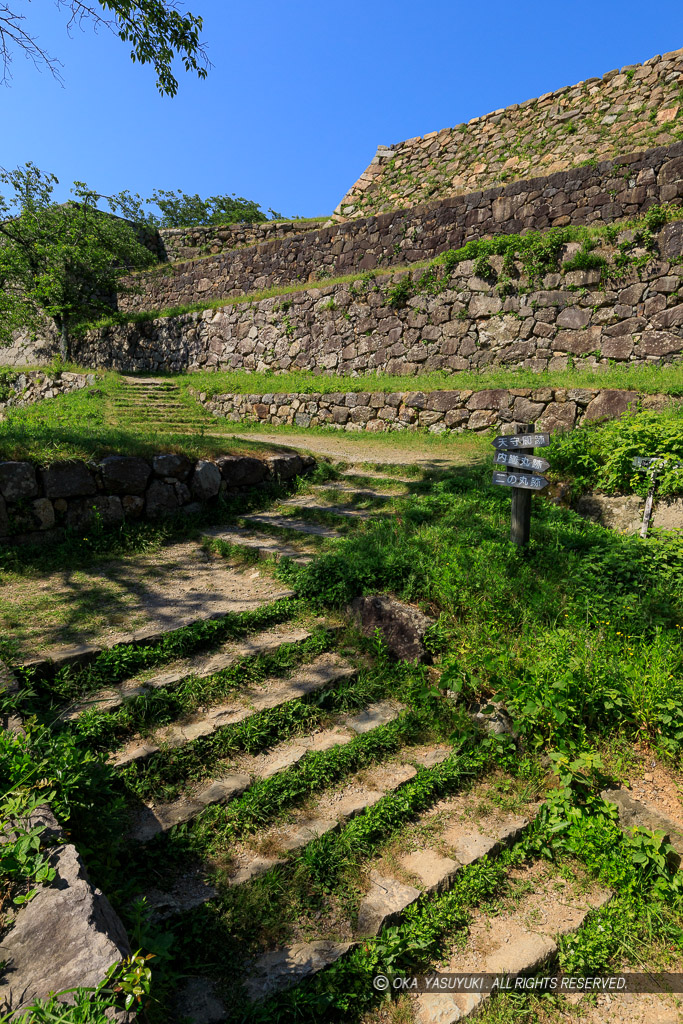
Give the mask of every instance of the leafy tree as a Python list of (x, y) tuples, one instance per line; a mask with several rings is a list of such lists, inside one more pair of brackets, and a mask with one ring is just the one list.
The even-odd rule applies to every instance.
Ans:
[(101, 197), (81, 182), (75, 182), (71, 191), (76, 198), (64, 204), (54, 203), (53, 190), (58, 181), (54, 175), (42, 173), (32, 162), (13, 171), (0, 171), (0, 183), (11, 187), (12, 193), (8, 199), (0, 195), (0, 337), (6, 344), (17, 326), (35, 327), (45, 315), (53, 321), (60, 335), (60, 352), (64, 359), (70, 358), (70, 338), (73, 328), (110, 309), (122, 274), (149, 266), (156, 260), (151, 251), (143, 245), (132, 226), (127, 221), (97, 209), (97, 202)]
[[(200, 79), (205, 79), (210, 63), (199, 35), (203, 25), (201, 17), (183, 12), (174, 0), (56, 0), (57, 6), (65, 11), (68, 30), (89, 20), (95, 28), (105, 27), (131, 45), (130, 56), (133, 62), (153, 65), (157, 76), (157, 88), (162, 95), (176, 96), (178, 84), (172, 72), (172, 63), (176, 57), (180, 58), (186, 71), (194, 71)], [(15, 8), (22, 0), (14, 0), (11, 4), (0, 0), (0, 59), (3, 68), (2, 81), (6, 83), (11, 76), (11, 64), (15, 52), (21, 53), (38, 68), (47, 67), (56, 78), (60, 79), (61, 62), (47, 52), (26, 24), (26, 16)]]
[[(267, 221), (268, 216), (255, 201), (227, 194), (202, 199), (198, 194), (190, 195), (177, 191), (156, 190), (150, 198), (142, 199), (139, 194), (133, 194), (127, 191), (120, 192), (110, 200), (111, 207), (120, 209), (129, 220), (138, 223), (142, 223), (158, 228), (188, 227), (207, 224), (224, 225), (241, 222), (255, 223)], [(161, 214), (156, 214), (145, 209), (146, 204), (155, 204)], [(282, 215), (269, 208), (268, 213), (275, 219)]]

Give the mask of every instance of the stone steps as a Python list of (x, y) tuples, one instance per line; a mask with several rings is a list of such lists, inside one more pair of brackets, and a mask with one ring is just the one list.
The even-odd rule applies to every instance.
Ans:
[(349, 744), (355, 737), (392, 722), (403, 709), (401, 704), (386, 701), (371, 705), (358, 715), (337, 716), (335, 724), (326, 729), (285, 741), (260, 755), (240, 755), (233, 761), (237, 770), (217, 779), (211, 780), (195, 794), (184, 794), (176, 800), (165, 804), (145, 805), (136, 812), (131, 829), (131, 837), (140, 842), (145, 842), (177, 825), (191, 820), (212, 804), (225, 803), (243, 792), (256, 781), (270, 778), (297, 765), (307, 754), (324, 751)]
[(264, 526), (276, 530), (287, 530), (304, 535), (319, 537), (326, 539), (336, 539), (341, 535), (331, 527), (293, 516), (282, 515), (275, 512), (251, 513), (240, 517), (240, 521), (245, 523)]
[(305, 564), (311, 561), (314, 556), (313, 552), (300, 550), (274, 537), (266, 535), (259, 535), (239, 527), (224, 527), (209, 531), (204, 531), (203, 536), (249, 550), (255, 551), (260, 559), (277, 558), (289, 558), (298, 564)]
[[(506, 816), (485, 832), (476, 825), (453, 824), (441, 835), (439, 843), (401, 856), (392, 872), (379, 862), (373, 861), (366, 865), (367, 892), (359, 907), (356, 927), (351, 941), (331, 942), (324, 940), (295, 944), (265, 954), (257, 959), (245, 984), (248, 997), (255, 1003), (288, 989), (330, 966), (359, 942), (397, 923), (406, 909), (420, 899), (449, 889), (458, 873), (466, 866), (488, 856), (495, 856), (504, 846), (514, 843), (529, 825), (529, 819), (518, 816)], [(418, 817), (418, 823), (428, 821), (435, 813), (433, 809)]]
[(214, 706), (182, 723), (176, 723), (157, 730), (149, 739), (133, 739), (121, 749), (110, 756), (109, 761), (115, 768), (122, 768), (134, 763), (141, 763), (163, 749), (175, 749), (211, 735), (221, 729), (238, 724), (255, 714), (281, 706), (354, 675), (355, 669), (336, 654), (323, 654), (308, 665), (298, 668), (290, 679), (269, 679), (260, 685), (243, 689), (236, 698), (226, 703)]
[[(531, 975), (557, 957), (559, 937), (578, 931), (590, 913), (604, 905), (611, 899), (611, 892), (593, 886), (584, 894), (577, 887), (554, 877), (544, 890), (543, 880), (537, 882), (533, 892), (526, 895), (521, 909), (501, 913), (492, 919), (482, 912), (475, 914), (469, 929), (468, 942), (464, 949), (456, 947), (447, 963), (440, 964), (439, 973), (446, 974), (485, 973), (505, 975)], [(480, 1010), (491, 998), (491, 993), (433, 993), (411, 996), (414, 1024), (454, 1024)], [(562, 895), (557, 894), (557, 888), (563, 888)]]
[(299, 643), (311, 636), (309, 629), (285, 625), (267, 630), (253, 637), (238, 641), (229, 641), (213, 654), (194, 657), (143, 680), (129, 680), (115, 687), (99, 691), (64, 711), (60, 717), (66, 722), (77, 719), (88, 710), (113, 711), (127, 701), (139, 696), (151, 694), (154, 690), (171, 687), (190, 677), (206, 679), (246, 658), (253, 658), (274, 652), (284, 645)]

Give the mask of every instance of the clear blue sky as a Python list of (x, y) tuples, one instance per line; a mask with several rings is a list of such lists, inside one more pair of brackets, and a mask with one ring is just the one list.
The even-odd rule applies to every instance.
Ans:
[(344, 3), (202, 0), (188, 0), (187, 7), (204, 18), (204, 35), (214, 67), (203, 82), (177, 68), (180, 89), (174, 100), (157, 96), (152, 68), (130, 63), (127, 46), (107, 32), (78, 31), (67, 37), (64, 16), (49, 0), (15, 0), (47, 49), (63, 61), (65, 88), (18, 56), (10, 89), (0, 87), (0, 165), (10, 168), (29, 160), (57, 175), (64, 186), (79, 178), (105, 195), (125, 188), (148, 196), (155, 187), (205, 195), (234, 192), (291, 216), (328, 214), (373, 157), (377, 144), (388, 144), (465, 121), (472, 117), (683, 46), (683, 16), (680, 0), (661, 0), (644, 6), (631, 0), (577, 0), (569, 4), (489, 0), (488, 4), (405, 0), (348, 0)]

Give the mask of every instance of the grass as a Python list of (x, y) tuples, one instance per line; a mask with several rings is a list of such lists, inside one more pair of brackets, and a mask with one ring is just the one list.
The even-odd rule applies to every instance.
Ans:
[[(34, 460), (44, 466), (65, 458), (97, 459), (113, 453), (146, 457), (165, 452), (178, 452), (193, 458), (205, 458), (227, 453), (258, 455), (270, 450), (268, 446), (234, 439), (227, 440), (173, 430), (171, 426), (165, 431), (139, 421), (133, 409), (114, 414), (113, 399), (122, 394), (124, 386), (118, 374), (106, 373), (97, 381), (97, 386), (24, 407), (7, 409), (5, 418), (0, 424), (0, 459)], [(214, 422), (200, 405), (183, 392), (182, 396), (192, 417), (196, 418), (197, 428), (213, 426)]]
[(438, 372), (405, 376), (373, 373), (351, 376), (306, 372), (260, 373), (244, 371), (203, 371), (168, 378), (186, 390), (191, 388), (210, 397), (220, 394), (328, 394), (342, 392), (419, 392), (529, 388), (535, 390), (545, 388), (607, 388), (639, 391), (645, 394), (659, 393), (674, 396), (683, 396), (683, 361), (659, 366), (652, 365), (634, 366), (616, 364), (602, 368), (578, 365), (566, 370), (536, 372), (521, 368), (500, 368), (480, 371)]

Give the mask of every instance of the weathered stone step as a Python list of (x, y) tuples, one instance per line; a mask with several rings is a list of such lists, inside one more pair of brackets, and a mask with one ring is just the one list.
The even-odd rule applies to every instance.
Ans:
[[(449, 974), (482, 973), (513, 975), (530, 975), (555, 958), (558, 951), (557, 938), (579, 930), (589, 913), (609, 902), (612, 893), (594, 886), (585, 892), (555, 876), (546, 885), (544, 879), (536, 880), (534, 892), (526, 895), (520, 909), (499, 914), (492, 919), (480, 912), (473, 916), (466, 947), (455, 949), (447, 964), (440, 965), (439, 973)], [(454, 1024), (479, 1010), (491, 997), (491, 993), (478, 992), (442, 993), (422, 993), (411, 998), (415, 1024)], [(538, 863), (531, 870), (539, 874)], [(558, 888), (564, 889), (560, 896), (557, 892)]]
[[(142, 843), (156, 835), (195, 817), (207, 806), (217, 803), (224, 803), (241, 793), (256, 780), (269, 778), (296, 765), (309, 753), (322, 751), (346, 744), (356, 736), (394, 720), (401, 712), (402, 706), (395, 702), (381, 702), (356, 715), (340, 717), (337, 724), (330, 728), (286, 741), (259, 755), (243, 755), (235, 759), (236, 771), (222, 778), (208, 782), (196, 796), (184, 795), (172, 803), (146, 806), (139, 810), (131, 829), (131, 836)], [(316, 686), (309, 686), (308, 692), (352, 675), (354, 670), (335, 657), (336, 664), (327, 670), (324, 664), (319, 667), (320, 683)], [(302, 693), (287, 696), (287, 700), (297, 699)], [(334, 657), (323, 655), (318, 662)], [(287, 702), (281, 699), (278, 704)]]
[(205, 679), (229, 667), (242, 659), (255, 657), (273, 652), (284, 645), (299, 643), (311, 636), (310, 629), (285, 625), (270, 629), (253, 637), (238, 641), (229, 641), (213, 654), (196, 657), (141, 681), (129, 680), (119, 686), (101, 690), (66, 710), (61, 717), (66, 721), (77, 719), (87, 710), (111, 711), (122, 705), (126, 701), (158, 689), (170, 687), (191, 676), (200, 679)]
[(601, 795), (604, 800), (615, 805), (618, 809), (619, 815), (619, 821), (623, 829), (639, 827), (654, 831), (663, 831), (669, 838), (669, 842), (675, 851), (680, 863), (683, 856), (683, 827), (677, 822), (660, 813), (657, 809), (645, 802), (633, 797), (626, 789), (612, 789), (603, 791)]
[(355, 509), (350, 507), (326, 502), (315, 495), (302, 495), (281, 501), (278, 507), (289, 508), (298, 508), (321, 512), (342, 518), (363, 519), (370, 519), (375, 513), (371, 510)]
[(265, 580), (263, 586), (251, 579), (239, 581), (245, 588), (244, 598), (236, 596), (231, 610), (181, 616), (173, 619), (170, 625), (152, 625), (128, 634), (124, 634), (109, 642), (75, 644), (52, 649), (43, 654), (24, 660), (13, 667), (31, 669), (38, 678), (43, 678), (67, 666), (84, 666), (92, 662), (105, 651), (128, 647), (142, 647), (154, 644), (186, 627), (223, 618), (229, 614), (239, 614), (260, 607), (266, 607), (270, 603), (295, 596), (291, 588), (274, 585), (271, 579)]
[(277, 678), (268, 680), (256, 687), (250, 687), (240, 691), (239, 699), (215, 706), (183, 723), (176, 723), (156, 731), (153, 738), (146, 740), (134, 740), (108, 759), (116, 767), (123, 767), (134, 762), (143, 761), (164, 748), (176, 748), (213, 734), (220, 729), (237, 724), (257, 713), (283, 705), (354, 674), (355, 669), (335, 654), (323, 654), (309, 665), (297, 669), (295, 675), (288, 679)]
[[(396, 761), (362, 773), (362, 782), (356, 776), (349, 778), (340, 789), (332, 793), (323, 792), (316, 802), (315, 815), (305, 811), (295, 812), (290, 821), (267, 828), (253, 837), (249, 845), (241, 844), (231, 847), (232, 864), (229, 874), (222, 876), (229, 886), (239, 886), (265, 873), (274, 866), (286, 863), (287, 859), (319, 836), (341, 827), (390, 793), (396, 791), (415, 777), (418, 766), (431, 768), (448, 758), (453, 748), (439, 744), (431, 746), (404, 750)], [(153, 890), (147, 893), (147, 903), (158, 918), (184, 912), (216, 897), (216, 889), (195, 874), (183, 877), (169, 893)], [(263, 855), (257, 851), (267, 847), (268, 853)]]
[[(443, 856), (435, 849), (426, 849), (402, 858), (401, 867), (419, 879), (419, 887), (371, 867), (369, 871), (369, 890), (359, 907), (356, 932), (353, 942), (325, 944), (321, 942), (299, 943), (259, 957), (245, 986), (249, 999), (256, 1002), (297, 985), (301, 980), (330, 966), (362, 938), (378, 934), (382, 929), (396, 922), (407, 908), (424, 894), (447, 889), (464, 865), (496, 852), (504, 844), (513, 842), (529, 824), (528, 818), (512, 817), (499, 823), (493, 835), (486, 835), (473, 828), (464, 829), (454, 826), (450, 844), (452, 851), (459, 840), (465, 861)], [(432, 811), (419, 819), (433, 815)]]
[(288, 558), (299, 564), (305, 564), (313, 559), (314, 555), (290, 546), (276, 537), (256, 534), (239, 527), (222, 527), (212, 530), (202, 532), (204, 536), (257, 552), (259, 557), (265, 559), (273, 557), (278, 558)]
[(327, 539), (336, 539), (341, 535), (331, 527), (293, 516), (281, 515), (276, 512), (265, 512), (245, 515), (241, 517), (241, 521), (282, 530), (288, 530), (306, 535), (321, 537)]

